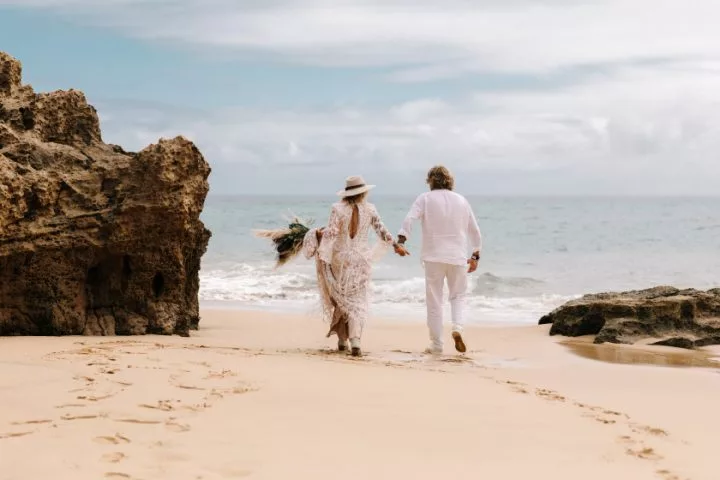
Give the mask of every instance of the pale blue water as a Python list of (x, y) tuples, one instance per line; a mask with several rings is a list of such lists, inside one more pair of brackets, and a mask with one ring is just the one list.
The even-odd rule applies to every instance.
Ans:
[[(720, 285), (720, 198), (526, 198), (468, 197), (474, 208), (484, 239), (483, 257), (478, 272), (472, 276), (467, 319), (472, 322), (520, 321), (533, 322), (556, 306), (583, 293), (612, 290), (625, 290), (667, 284), (683, 287), (710, 288)], [(313, 264), (302, 258), (279, 270), (273, 272), (273, 253), (267, 241), (252, 236), (251, 229), (281, 227), (289, 211), (323, 225), (335, 196), (295, 197), (209, 196), (202, 218), (213, 234), (201, 273), (201, 300), (245, 306), (295, 309), (313, 306), (317, 300)], [(388, 254), (374, 268), (373, 314), (411, 314), (422, 320), (424, 288), (417, 241), (420, 225), (416, 225), (415, 236), (407, 243), (414, 256), (403, 258)], [(375, 204), (389, 229), (395, 233), (414, 198), (373, 196), (370, 200)]]

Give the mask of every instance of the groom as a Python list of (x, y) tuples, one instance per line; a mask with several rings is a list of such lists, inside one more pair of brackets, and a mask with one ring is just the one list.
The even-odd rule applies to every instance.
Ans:
[[(456, 350), (462, 353), (467, 350), (462, 337), (464, 299), (467, 288), (467, 273), (472, 273), (477, 269), (482, 245), (481, 233), (469, 202), (461, 195), (453, 192), (454, 178), (445, 166), (435, 166), (429, 170), (426, 181), (431, 190), (417, 197), (403, 223), (394, 252), (402, 256), (409, 255), (404, 245), (412, 230), (412, 225), (415, 220), (420, 220), (422, 227), (422, 245), (421, 258), (424, 264), (425, 273), (427, 320), (431, 343), (425, 353), (440, 354), (443, 349), (443, 329), (442, 306), (444, 285), (447, 280), (452, 316), (452, 335)], [(472, 250), (472, 254), (468, 260), (468, 254)]]

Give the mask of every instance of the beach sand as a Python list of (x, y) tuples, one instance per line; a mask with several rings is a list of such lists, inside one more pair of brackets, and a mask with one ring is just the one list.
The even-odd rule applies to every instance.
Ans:
[[(387, 479), (609, 479), (718, 480), (720, 472), (715, 462), (720, 424), (720, 371), (702, 355), (676, 354), (674, 349), (613, 347), (599, 349), (579, 340), (572, 349), (562, 339), (547, 336), (548, 326), (468, 328), (465, 335), (469, 350), (466, 355), (455, 354), (449, 341), (442, 358), (420, 354), (428, 341), (423, 321), (400, 323), (371, 319), (362, 342), (366, 356), (358, 360), (331, 351), (335, 341), (324, 338), (326, 325), (308, 315), (288, 315), (266, 312), (204, 310), (200, 330), (191, 337), (126, 337), (0, 338), (0, 479), (268, 479), (301, 478)], [(614, 361), (664, 363), (671, 366), (613, 363), (583, 357), (573, 351)]]

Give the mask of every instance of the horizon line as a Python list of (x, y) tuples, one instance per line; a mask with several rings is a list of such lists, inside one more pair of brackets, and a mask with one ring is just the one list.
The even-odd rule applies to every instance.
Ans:
[[(614, 194), (581, 194), (571, 193), (567, 194), (519, 193), (466, 193), (458, 192), (465, 196), (496, 198), (656, 198), (660, 199), (663, 198), (712, 199), (716, 198), (720, 199), (720, 194), (652, 194), (648, 193), (634, 194), (630, 193)], [(206, 197), (317, 197), (324, 197), (333, 196), (333, 193), (278, 193), (274, 192), (262, 193), (236, 193), (214, 192), (210, 191)], [(374, 197), (403, 197), (419, 195), (426, 190), (417, 192), (409, 193), (378, 193), (371, 195)]]

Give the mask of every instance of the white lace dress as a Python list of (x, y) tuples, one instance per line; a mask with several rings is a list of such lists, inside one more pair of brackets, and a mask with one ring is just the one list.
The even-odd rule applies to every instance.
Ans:
[(369, 232), (371, 227), (379, 238), (378, 247), (385, 249), (393, 243), (393, 237), (385, 227), (374, 205), (366, 202), (358, 203), (358, 220), (356, 234), (351, 239), (350, 230), (353, 206), (342, 201), (333, 205), (328, 223), (323, 232), (322, 239), (318, 244), (317, 229), (310, 230), (304, 238), (303, 251), (306, 258), (315, 257), (319, 287), (321, 295), (324, 319), (331, 324), (327, 337), (336, 333), (341, 341), (350, 338), (360, 338), (368, 315), (369, 289), (372, 262), (379, 250), (374, 251), (369, 242)]

